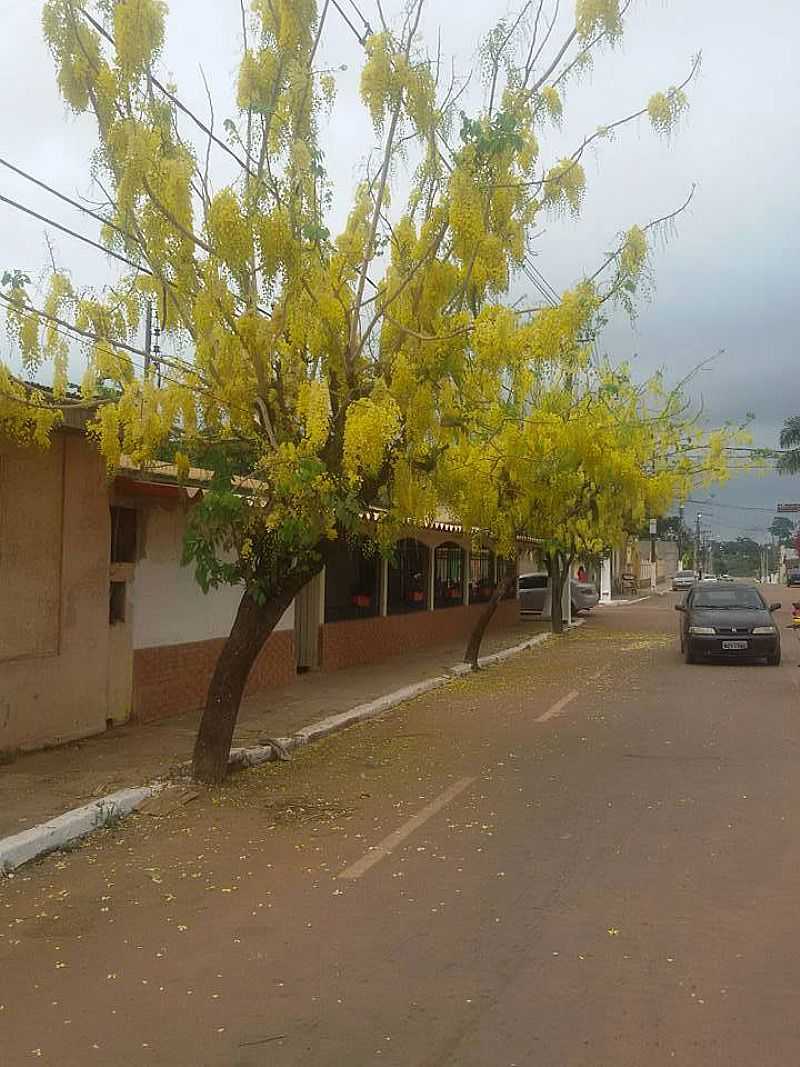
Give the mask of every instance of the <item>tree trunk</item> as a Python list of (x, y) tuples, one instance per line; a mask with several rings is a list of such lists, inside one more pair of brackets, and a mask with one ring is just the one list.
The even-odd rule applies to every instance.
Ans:
[(264, 604), (258, 604), (248, 590), (243, 594), (232, 629), (220, 653), (208, 690), (206, 703), (195, 743), (192, 762), (192, 775), (197, 780), (210, 785), (219, 784), (226, 775), (231, 744), (243, 693), (250, 671), (266, 640), (303, 585), (313, 574), (291, 578), (284, 588)]
[(567, 567), (561, 553), (552, 553), (549, 559), (549, 567), (551, 591), (551, 631), (555, 634), (562, 634), (564, 630), (563, 609), (563, 591)]
[(469, 638), (463, 661), (470, 664), (473, 671), (477, 671), (480, 648), (485, 632), (495, 613), (499, 603), (510, 591), (517, 577), (516, 571), (511, 571), (495, 588), (490, 599), (478, 619)]

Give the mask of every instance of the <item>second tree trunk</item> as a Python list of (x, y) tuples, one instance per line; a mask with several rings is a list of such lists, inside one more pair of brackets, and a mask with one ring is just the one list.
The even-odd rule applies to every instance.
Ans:
[(490, 599), (476, 622), (468, 642), (463, 661), (471, 665), (473, 670), (478, 670), (478, 661), (481, 644), (486, 631), (496, 611), (499, 602), (506, 597), (513, 587), (517, 579), (516, 572), (512, 571), (496, 586)]

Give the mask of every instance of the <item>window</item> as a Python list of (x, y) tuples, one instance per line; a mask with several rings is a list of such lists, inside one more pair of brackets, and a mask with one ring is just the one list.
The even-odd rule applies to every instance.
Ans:
[(137, 538), (137, 511), (131, 508), (116, 506), (111, 506), (111, 563), (132, 563), (136, 561)]
[(388, 610), (390, 614), (406, 613), (426, 609), (429, 567), (429, 549), (423, 544), (411, 538), (397, 542), (393, 558), (389, 561), (388, 578)]
[(330, 623), (344, 620), (377, 616), (380, 609), (380, 558), (376, 551), (370, 551), (369, 546), (359, 540), (337, 542), (325, 567), (325, 622)]
[(482, 548), (476, 552), (472, 553), (470, 559), (470, 603), (477, 603), (486, 602), (490, 600), (495, 588), (495, 555), (489, 548)]
[(125, 621), (126, 613), (126, 583), (113, 581), (110, 585), (109, 608), (109, 623), (113, 624)]
[(540, 589), (547, 588), (548, 582), (548, 575), (527, 575), (519, 578), (519, 589), (523, 590)]
[(434, 561), (434, 607), (438, 609), (463, 605), (464, 599), (464, 549), (452, 542), (448, 542), (439, 546), (435, 550)]

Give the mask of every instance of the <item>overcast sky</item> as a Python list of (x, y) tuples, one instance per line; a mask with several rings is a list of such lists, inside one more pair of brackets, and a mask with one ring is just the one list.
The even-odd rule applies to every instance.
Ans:
[[(581, 220), (543, 220), (537, 265), (559, 291), (596, 267), (622, 230), (674, 210), (697, 182), (695, 201), (679, 221), (672, 239), (654, 253), (656, 287), (634, 325), (615, 315), (599, 345), (616, 360), (631, 359), (642, 376), (661, 366), (674, 381), (712, 353), (725, 350), (692, 386), (712, 422), (738, 420), (753, 411), (755, 443), (773, 447), (785, 416), (800, 413), (796, 357), (799, 220), (797, 181), (799, 146), (797, 41), (800, 37), (800, 4), (787, 0), (633, 0), (624, 45), (597, 58), (592, 74), (568, 93), (563, 130), (542, 137), (543, 156), (549, 160), (572, 149), (585, 134), (640, 107), (653, 92), (684, 80), (694, 53), (703, 51), (702, 72), (690, 91), (691, 108), (678, 133), (668, 141), (656, 139), (646, 120), (629, 127), (586, 159), (588, 187)], [(40, 0), (3, 0), (4, 32), (0, 40), (0, 96), (5, 102), (1, 154), (72, 195), (91, 195), (89, 164), (94, 143), (92, 125), (68, 115), (57, 93), (51, 60), (40, 36)], [(233, 112), (232, 92), (241, 44), (239, 0), (171, 0), (169, 37), (162, 67), (176, 79), (182, 99), (205, 114), (200, 65), (212, 86), (218, 123)], [(361, 49), (342, 18), (331, 19), (319, 65), (349, 67), (338, 76), (340, 95), (326, 137), (329, 170), (337, 188), (336, 221), (341, 221), (374, 139), (357, 95)], [(800, 499), (800, 479), (747, 476), (697, 497), (713, 503), (702, 508), (717, 536), (757, 535), (770, 523), (777, 500)], [(433, 45), (441, 28), (443, 49), (462, 71), (473, 65), (481, 36), (513, 7), (501, 0), (428, 0), (423, 35)], [(1, 268), (21, 267), (37, 277), (49, 259), (42, 225), (0, 204)], [(61, 235), (51, 234), (59, 264), (70, 268), (75, 284), (101, 284), (111, 270), (106, 258)], [(85, 219), (0, 168), (0, 191), (96, 238)], [(376, 0), (358, 0), (358, 7), (377, 25)], [(383, 0), (385, 12), (400, 12), (403, 0)], [(217, 171), (219, 185), (229, 177), (220, 158)]]

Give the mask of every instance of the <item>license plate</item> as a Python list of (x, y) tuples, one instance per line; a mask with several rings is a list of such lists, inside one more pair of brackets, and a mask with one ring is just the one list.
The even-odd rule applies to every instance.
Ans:
[(748, 642), (741, 640), (722, 641), (722, 650), (746, 650), (748, 647)]

